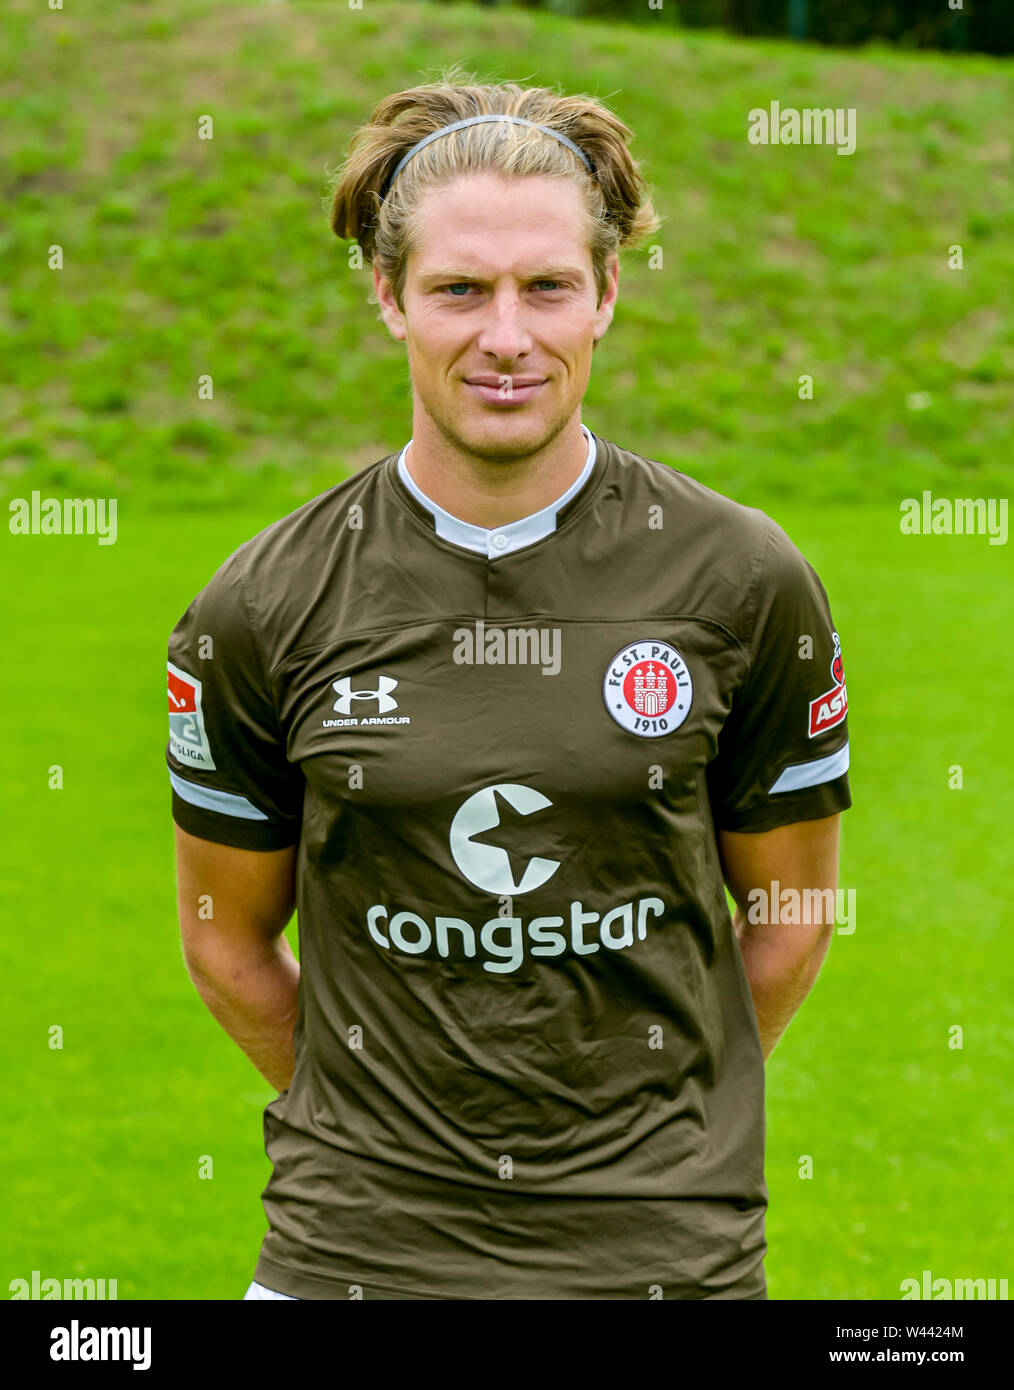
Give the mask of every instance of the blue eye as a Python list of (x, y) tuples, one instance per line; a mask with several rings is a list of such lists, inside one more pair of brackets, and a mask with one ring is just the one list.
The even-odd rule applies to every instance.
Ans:
[[(455, 282), (455, 283), (443, 286), (443, 290), (451, 293), (451, 297), (462, 298), (467, 296), (467, 292), (472, 286), (472, 282)], [(533, 282), (533, 288), (549, 287), (548, 292), (552, 292), (563, 287), (563, 282), (547, 279)], [(465, 293), (459, 296), (454, 292), (461, 288)]]

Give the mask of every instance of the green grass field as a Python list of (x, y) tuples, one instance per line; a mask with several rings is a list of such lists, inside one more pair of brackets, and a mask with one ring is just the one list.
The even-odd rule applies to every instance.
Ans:
[[(648, 452), (682, 463), (711, 485), (759, 505), (795, 497), (857, 501), (957, 482), (974, 496), (997, 495), (1009, 480), (1014, 411), (1014, 287), (1010, 251), (1014, 222), (1010, 166), (1011, 63), (980, 56), (861, 54), (652, 28), (569, 21), (541, 13), (370, 1), (362, 13), (331, 4), (98, 3), (53, 15), (24, 0), (10, 0), (12, 44), (0, 62), (0, 94), (17, 103), (3, 133), (5, 204), (18, 208), (0, 242), (10, 285), (0, 331), (9, 384), (0, 393), (0, 496), (21, 496), (32, 479), (75, 495), (115, 495), (151, 509), (240, 505), (256, 498), (287, 509), (392, 448), (386, 424), (410, 414), (405, 356), (368, 305), (370, 271), (349, 269), (349, 245), (333, 237), (324, 216), (325, 171), (341, 162), (348, 137), (385, 93), (429, 79), (452, 60), (472, 65), (482, 80), (515, 79), (600, 94), (630, 126), (661, 216), (662, 267), (650, 268), (648, 247), (628, 256), (621, 272), (621, 311), (598, 353), (586, 404), (606, 438), (649, 440)], [(746, 112), (778, 96), (783, 104), (855, 107), (859, 146), (850, 158), (821, 147), (775, 150), (746, 143)], [(802, 373), (814, 376), (814, 400), (796, 398)], [(964, 270), (947, 269), (947, 248), (962, 245)], [(64, 270), (48, 269), (48, 247), (63, 246)], [(215, 398), (198, 399), (198, 378), (211, 374)], [(198, 139), (198, 119), (211, 115), (214, 139)]]
[[(235, 546), (279, 515), (407, 440), (411, 416), (403, 351), (374, 321), (366, 271), (352, 271), (323, 219), (324, 172), (381, 95), (463, 60), (479, 73), (599, 92), (633, 128), (662, 215), (663, 271), (637, 252), (624, 263), (617, 317), (598, 354), (583, 416), (593, 430), (774, 515), (813, 562), (830, 595), (849, 679), (853, 807), (843, 818), (841, 886), (856, 889), (856, 931), (834, 939), (823, 974), (768, 1065), (769, 1290), (773, 1299), (897, 1299), (903, 1278), (1010, 1276), (1014, 947), (1000, 892), (1009, 875), (1012, 766), (1009, 549), (978, 537), (902, 537), (898, 505), (905, 495), (1008, 496), (1014, 361), (1009, 122), (1012, 66), (988, 58), (842, 52), (569, 22), (535, 13), (372, 3), (358, 16), (339, 5), (96, 4), (86, 12), (49, 13), (14, 0), (11, 51), (0, 63), (4, 156), (6, 292), (0, 303), (0, 498), (47, 494), (119, 498), (119, 540), (0, 535), (6, 686), (3, 1060), (13, 1084), (0, 1177), (9, 1204), (0, 1239), (0, 1288), (31, 1274), (117, 1278), (120, 1298), (239, 1298), (251, 1276), (264, 1226), (261, 1108), (275, 1095), (207, 1012), (182, 967), (175, 916), (164, 694), (165, 640), (191, 597)], [(851, 160), (814, 148), (780, 159), (744, 143), (745, 111), (778, 96), (784, 103), (858, 106), (861, 146)], [(198, 116), (215, 115), (215, 141), (196, 140)], [(965, 246), (965, 271), (946, 269), (947, 246)], [(796, 399), (801, 372), (815, 374), (815, 400)], [(213, 374), (215, 400), (197, 400), (196, 380)], [(64, 246), (65, 270), (46, 268), (51, 244)]]
[[(3, 1278), (28, 1277), (32, 1270), (119, 1278), (120, 1297), (237, 1297), (250, 1277), (264, 1223), (258, 1197), (269, 1172), (261, 1141), (260, 1109), (275, 1095), (210, 1016), (186, 976), (177, 943), (164, 745), (164, 641), (180, 610), (228, 552), (272, 518), (268, 512), (187, 518), (125, 515), (116, 546), (99, 547), (92, 537), (25, 537), (0, 548), (8, 619), (7, 772), (18, 814), (8, 828), (7, 959), (6, 1057), (17, 1079), (17, 1123), (9, 1127), (2, 1176), (14, 1216), (5, 1233)], [(835, 938), (819, 981), (768, 1065), (769, 1280), (772, 1298), (895, 1298), (905, 1276), (1004, 1277), (1009, 1273), (1012, 1133), (1010, 1058), (1014, 1037), (1010, 927), (998, 895), (1009, 866), (1009, 790), (1014, 772), (1004, 706), (1010, 675), (995, 657), (1011, 598), (1005, 551), (979, 537), (905, 538), (887, 507), (773, 509), (824, 578), (843, 639), (850, 693), (854, 807), (844, 815), (841, 885), (856, 890), (855, 931)], [(964, 790), (948, 790), (948, 768), (963, 766)], [(214, 1180), (197, 1177), (202, 1154), (214, 1159)], [(800, 1156), (813, 1156), (813, 1179), (797, 1177)], [(48, 1029), (64, 1029), (63, 1050), (48, 1048)], [(964, 1029), (963, 1050), (948, 1048), (948, 1029)], [(47, 787), (52, 765), (63, 767), (63, 790)]]

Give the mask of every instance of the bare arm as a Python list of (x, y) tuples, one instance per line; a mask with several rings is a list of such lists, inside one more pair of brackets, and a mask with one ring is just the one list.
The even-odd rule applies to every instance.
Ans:
[[(815, 921), (807, 924), (777, 922), (775, 912), (750, 912), (750, 891), (763, 888), (765, 897), (753, 903), (768, 904), (774, 881), (784, 890), (823, 890), (825, 900), (830, 889), (832, 901), (838, 877), (839, 814), (824, 819), (797, 823), (757, 834), (718, 831), (718, 843), (726, 881), (737, 906), (734, 921), (754, 1002), (763, 1053), (766, 1061), (819, 974), (834, 928), (834, 912), (814, 913)], [(751, 922), (749, 916), (763, 916), (765, 921)]]
[(289, 1087), (294, 1069), (293, 1031), (298, 1009), (299, 965), (282, 933), (294, 911), (296, 847), (275, 851), (248, 851), (195, 838), (176, 825), (178, 908), (184, 959), (192, 981), (212, 1014), (267, 1080), (281, 1092)]

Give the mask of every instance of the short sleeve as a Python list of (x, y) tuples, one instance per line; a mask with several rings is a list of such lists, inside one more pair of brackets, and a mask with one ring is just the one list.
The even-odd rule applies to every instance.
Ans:
[(239, 557), (232, 555), (191, 603), (170, 635), (168, 654), (169, 741), (166, 752), (172, 791), (172, 817), (181, 828), (196, 837), (236, 847), (260, 850), (283, 848), (299, 842), (305, 781), (299, 767), (289, 762), (248, 605)]
[(748, 649), (748, 668), (719, 737), (717, 754), (708, 768), (709, 793), (716, 827), (735, 831), (762, 832), (799, 821), (828, 817), (850, 807), (847, 696), (840, 639), (833, 621), (827, 596), (816, 572), (780, 527), (771, 520), (755, 586), (754, 615)]

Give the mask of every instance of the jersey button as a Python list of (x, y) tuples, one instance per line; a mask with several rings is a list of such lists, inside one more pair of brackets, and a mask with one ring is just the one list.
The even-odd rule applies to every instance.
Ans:
[(491, 543), (497, 550), (502, 551), (506, 549), (510, 543), (508, 537), (501, 533), (497, 533), (492, 536)]

